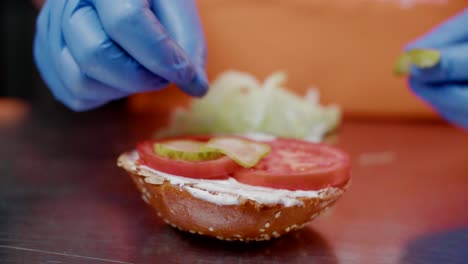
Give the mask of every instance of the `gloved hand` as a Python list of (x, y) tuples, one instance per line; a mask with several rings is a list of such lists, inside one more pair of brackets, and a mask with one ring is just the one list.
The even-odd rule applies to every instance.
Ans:
[(410, 70), (409, 85), (416, 95), (428, 103), (444, 118), (454, 124), (468, 130), (468, 7), (464, 11), (440, 25), (424, 36), (409, 44), (406, 48), (408, 51), (416, 49), (430, 49), (429, 53), (423, 54), (419, 58), (423, 63), (419, 66), (413, 65)]
[(34, 55), (37, 66), (43, 78), (56, 98), (74, 111), (82, 111), (98, 107), (110, 101), (140, 92), (161, 89), (171, 82), (176, 84), (189, 95), (202, 96), (207, 92), (208, 84), (205, 73), (205, 45), (204, 36), (194, 0), (170, 0), (166, 1), (146, 0), (47, 0), (38, 17), (34, 48)]

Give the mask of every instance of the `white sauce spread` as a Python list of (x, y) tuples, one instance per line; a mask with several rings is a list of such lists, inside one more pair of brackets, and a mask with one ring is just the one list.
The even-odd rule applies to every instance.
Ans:
[(262, 204), (280, 204), (287, 207), (298, 206), (303, 206), (303, 202), (300, 198), (325, 198), (331, 195), (336, 195), (336, 192), (341, 192), (340, 189), (331, 187), (316, 191), (295, 191), (255, 186), (240, 183), (233, 178), (218, 180), (196, 179), (179, 176), (161, 172), (144, 165), (138, 165), (135, 163), (139, 158), (138, 154), (135, 150), (127, 156), (127, 159), (123, 166), (145, 177), (146, 182), (152, 184), (162, 184), (162, 178), (174, 185), (188, 192), (196, 198), (220, 205), (238, 205), (243, 201), (248, 200), (252, 200)]
[(277, 138), (273, 135), (261, 133), (253, 132), (252, 133), (242, 134), (243, 137), (256, 141), (266, 142), (275, 140)]

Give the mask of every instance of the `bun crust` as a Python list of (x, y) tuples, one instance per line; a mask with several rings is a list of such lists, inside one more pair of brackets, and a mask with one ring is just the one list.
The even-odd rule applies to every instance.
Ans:
[(147, 179), (148, 175), (142, 172), (138, 161), (131, 158), (132, 153), (123, 153), (118, 160), (118, 166), (126, 170), (142, 194), (143, 200), (153, 207), (165, 222), (175, 228), (192, 233), (214, 237), (221, 240), (234, 241), (259, 241), (272, 239), (301, 228), (334, 204), (346, 189), (349, 183), (343, 189), (330, 187), (322, 190), (320, 195), (316, 197), (298, 197), (303, 205), (286, 206), (280, 203), (272, 204), (263, 204), (238, 194), (239, 205), (220, 205), (194, 196), (185, 189), (173, 184), (162, 175), (152, 175), (150, 180)]

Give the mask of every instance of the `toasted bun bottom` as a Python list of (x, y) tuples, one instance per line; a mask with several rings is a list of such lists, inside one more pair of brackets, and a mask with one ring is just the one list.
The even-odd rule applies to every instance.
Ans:
[(302, 201), (303, 205), (287, 206), (280, 204), (265, 204), (240, 196), (238, 205), (221, 205), (195, 197), (190, 193), (179, 186), (173, 185), (161, 175), (161, 181), (156, 184), (154, 180), (149, 183), (145, 181), (146, 175), (141, 174), (138, 168), (129, 158), (129, 154), (124, 154), (119, 157), (118, 165), (127, 171), (142, 194), (143, 200), (152, 206), (166, 223), (177, 229), (192, 233), (214, 237), (218, 239), (230, 241), (256, 241), (269, 240), (301, 228), (335, 203), (345, 189), (328, 188), (326, 194), (318, 197), (312, 197), (297, 198)]

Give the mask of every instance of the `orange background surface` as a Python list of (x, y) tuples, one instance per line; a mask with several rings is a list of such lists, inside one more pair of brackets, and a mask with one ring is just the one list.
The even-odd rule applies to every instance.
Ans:
[[(393, 76), (392, 67), (403, 46), (444, 20), (466, 8), (468, 4), (466, 0), (434, 1), (437, 3), (421, 3), (422, 1), (406, 8), (399, 5), (398, 1), (370, 0), (278, 0), (274, 1), (260, 0), (199, 0), (198, 4), (207, 39), (208, 51), (207, 71), (209, 80), (213, 80), (217, 75), (226, 70), (233, 69), (249, 72), (262, 79), (271, 72), (281, 69), (287, 71), (289, 75), (287, 86), (301, 94), (312, 86), (319, 88), (323, 103), (339, 103), (348, 116), (380, 118), (384, 117), (401, 118), (434, 118), (432, 111), (412, 94), (407, 88), (405, 79)], [(188, 98), (174, 88), (162, 91), (133, 97), (130, 104), (134, 111), (158, 111), (169, 108), (176, 103), (187, 103)]]

